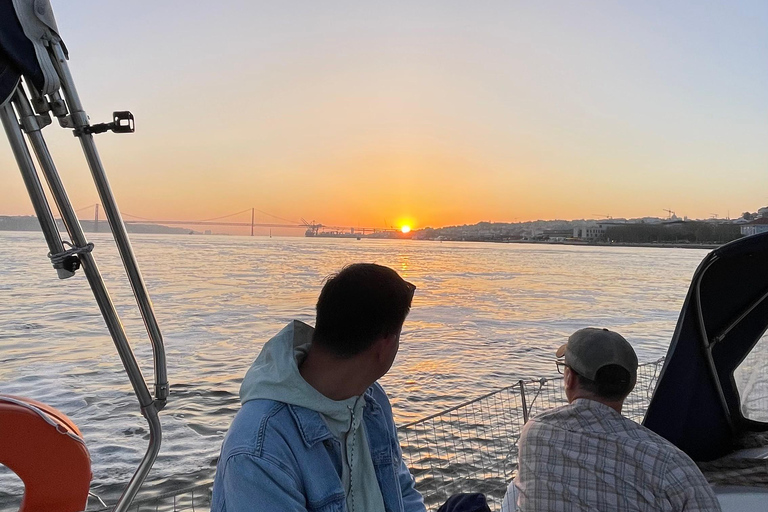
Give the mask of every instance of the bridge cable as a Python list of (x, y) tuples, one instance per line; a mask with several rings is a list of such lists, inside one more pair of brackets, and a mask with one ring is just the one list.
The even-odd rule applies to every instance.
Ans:
[(150, 219), (134, 215), (124, 212), (121, 211), (120, 213), (125, 216), (147, 221), (151, 222), (155, 222), (151, 219)]
[(206, 222), (223, 219), (229, 217), (235, 216), (246, 212), (250, 212), (252, 208), (248, 208), (248, 209), (231, 214), (217, 217), (208, 219), (204, 219), (199, 222)]

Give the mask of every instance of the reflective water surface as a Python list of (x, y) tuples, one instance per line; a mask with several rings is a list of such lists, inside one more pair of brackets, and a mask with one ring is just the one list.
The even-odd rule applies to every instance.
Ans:
[[(642, 362), (665, 354), (691, 277), (705, 250), (338, 239), (132, 235), (135, 252), (145, 277), (165, 339), (171, 390), (168, 406), (161, 414), (164, 431), (164, 447), (144, 489), (158, 491), (191, 484), (212, 475), (222, 436), (238, 407), (237, 391), (242, 377), (264, 342), (293, 318), (313, 323), (314, 304), (325, 277), (350, 262), (369, 261), (391, 266), (417, 286), (412, 312), (406, 322), (397, 359), (390, 373), (382, 379), (400, 423), (433, 413), (521, 378), (555, 374), (553, 352), (573, 330), (587, 326), (605, 326), (619, 331), (633, 344)], [(109, 501), (115, 501), (146, 448), (148, 431), (83, 273), (59, 282), (47, 259), (42, 233), (0, 233), (0, 392), (34, 398), (61, 409), (81, 427), (93, 459), (93, 490)], [(96, 245), (95, 254), (146, 377), (152, 379), (151, 349), (112, 241), (106, 234), (90, 235)], [(13, 509), (22, 486), (8, 471), (0, 474), (0, 509)]]

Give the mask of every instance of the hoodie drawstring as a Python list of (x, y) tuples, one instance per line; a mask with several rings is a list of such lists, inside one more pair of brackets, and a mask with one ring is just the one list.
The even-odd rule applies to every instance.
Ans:
[(352, 436), (352, 442), (351, 447), (347, 444), (347, 461), (350, 469), (349, 478), (349, 495), (351, 499), (352, 509), (350, 512), (354, 512), (355, 505), (354, 494), (353, 470), (354, 460), (354, 450), (356, 442), (356, 435), (357, 429), (354, 428), (355, 414), (354, 408), (347, 406), (351, 414), (350, 423), (350, 430), (346, 436), (348, 436), (351, 430)]
[[(356, 401), (354, 407), (347, 405), (347, 407), (350, 413), (350, 426), (346, 436), (345, 437), (345, 442), (347, 450), (347, 461), (349, 468), (349, 495), (352, 506), (350, 512), (355, 512), (354, 485), (353, 477), (354, 471), (353, 471), (355, 455), (354, 450), (355, 451), (357, 431), (360, 425), (355, 425), (356, 421), (355, 412), (359, 400), (363, 399), (362, 394)], [(351, 446), (348, 443), (350, 431), (352, 435)]]

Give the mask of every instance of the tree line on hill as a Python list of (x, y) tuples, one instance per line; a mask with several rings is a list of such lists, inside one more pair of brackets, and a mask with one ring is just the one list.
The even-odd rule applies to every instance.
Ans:
[(673, 225), (643, 224), (631, 224), (610, 226), (606, 229), (605, 240), (621, 243), (677, 243), (681, 242), (698, 243), (725, 243), (741, 237), (740, 226), (735, 224), (719, 224), (707, 222), (688, 221)]

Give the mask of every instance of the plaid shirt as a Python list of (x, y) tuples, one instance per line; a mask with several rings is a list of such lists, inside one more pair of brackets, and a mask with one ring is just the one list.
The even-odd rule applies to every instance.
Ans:
[(515, 481), (517, 489), (519, 510), (526, 512), (551, 511), (720, 511), (720, 505), (705, 478), (691, 459), (671, 443), (644, 427), (622, 416), (610, 407), (593, 400), (577, 399), (572, 404), (547, 411), (530, 420), (523, 429), (519, 442), (519, 473)]

